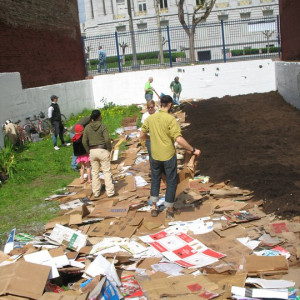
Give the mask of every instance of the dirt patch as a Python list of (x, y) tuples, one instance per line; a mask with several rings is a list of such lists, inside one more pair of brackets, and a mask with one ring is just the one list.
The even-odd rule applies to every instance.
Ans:
[(241, 188), (254, 190), (255, 199), (263, 199), (265, 213), (274, 213), (280, 216), (288, 218), (300, 215), (300, 111), (285, 102), (281, 96), (275, 92), (261, 94), (254, 94), (210, 99), (183, 105), (183, 110), (187, 115), (186, 121), (192, 124), (182, 132), (184, 136), (193, 146), (201, 149), (202, 153), (198, 163), (201, 174), (210, 176), (212, 182), (218, 182), (230, 179), (232, 184)]

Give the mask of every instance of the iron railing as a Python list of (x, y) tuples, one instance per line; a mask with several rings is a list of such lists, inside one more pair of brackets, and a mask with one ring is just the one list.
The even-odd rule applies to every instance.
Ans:
[[(132, 32), (121, 31), (110, 34), (87, 37), (83, 37), (83, 46), (85, 50), (86, 58), (86, 69), (88, 75), (98, 74), (98, 49), (100, 44), (107, 54), (106, 63), (109, 73), (156, 68), (164, 68), (187, 64), (191, 63), (189, 47), (189, 39), (182, 26), (172, 27), (162, 27), (160, 31), (157, 29), (149, 29), (139, 30)], [(279, 21), (278, 17), (255, 19), (244, 19), (229, 21), (222, 21), (214, 23), (202, 22), (196, 26), (194, 39), (195, 63), (225, 62), (229, 61), (258, 59), (265, 58), (272, 58), (280, 56), (280, 42)], [(132, 50), (135, 43), (136, 53), (136, 60), (133, 59)], [(160, 40), (163, 53), (163, 59), (160, 58), (160, 50), (159, 41)]]

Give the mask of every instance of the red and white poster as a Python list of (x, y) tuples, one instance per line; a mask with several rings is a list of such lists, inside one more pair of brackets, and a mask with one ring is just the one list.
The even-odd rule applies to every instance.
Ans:
[(164, 256), (171, 261), (183, 267), (190, 268), (197, 268), (201, 267), (217, 262), (221, 258), (225, 256), (224, 254), (215, 251), (205, 246), (204, 244), (182, 232), (178, 232), (170, 227), (166, 229), (157, 233), (141, 237), (140, 238), (143, 242), (147, 243), (157, 250)]

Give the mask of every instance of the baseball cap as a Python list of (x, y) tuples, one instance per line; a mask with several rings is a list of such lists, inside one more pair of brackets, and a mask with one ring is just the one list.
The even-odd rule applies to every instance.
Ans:
[(55, 95), (52, 95), (50, 98), (52, 102), (54, 99), (58, 99), (59, 97)]

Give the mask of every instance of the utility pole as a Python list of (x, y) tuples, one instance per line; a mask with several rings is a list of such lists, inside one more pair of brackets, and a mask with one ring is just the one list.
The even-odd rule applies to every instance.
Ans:
[(163, 64), (164, 64), (163, 47), (161, 32), (160, 17), (160, 0), (154, 0), (154, 2), (156, 13), (157, 24), (158, 32), (158, 36), (160, 59), (160, 63)]
[(131, 39), (132, 48), (133, 60), (132, 68), (134, 69), (138, 69), (139, 67), (137, 60), (136, 49), (136, 45), (134, 32), (132, 16), (131, 4), (131, 0), (127, 0), (127, 4), (129, 20), (129, 28)]

